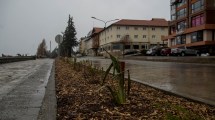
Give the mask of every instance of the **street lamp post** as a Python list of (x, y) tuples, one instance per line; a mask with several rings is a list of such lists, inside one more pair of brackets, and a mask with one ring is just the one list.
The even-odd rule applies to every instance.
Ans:
[[(115, 19), (107, 21), (102, 20), (95, 17), (90, 17), (92, 18), (99, 21), (103, 22), (105, 24), (105, 28), (103, 29), (106, 29), (106, 25), (108, 22), (119, 20), (120, 19)], [(105, 45), (106, 43), (106, 30), (105, 31)]]

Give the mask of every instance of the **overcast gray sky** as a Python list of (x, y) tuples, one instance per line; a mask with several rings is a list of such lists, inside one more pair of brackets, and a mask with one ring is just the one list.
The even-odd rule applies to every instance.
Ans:
[(87, 35), (87, 34), (93, 27), (104, 27), (104, 23), (92, 19), (91, 16), (94, 16), (103, 20), (122, 19), (144, 19), (149, 20), (152, 18), (164, 18), (169, 21), (170, 15), (170, 0), (0, 0), (0, 57), (2, 53), (6, 54), (15, 55), (18, 53), (23, 54), (35, 55), (38, 44), (42, 41), (43, 37), (46, 41), (49, 50), (49, 44), (51, 40), (52, 45), (52, 49), (57, 46), (54, 39), (56, 35), (64, 31), (66, 27), (69, 14), (73, 17), (74, 23), (76, 28), (78, 41), (82, 37)]

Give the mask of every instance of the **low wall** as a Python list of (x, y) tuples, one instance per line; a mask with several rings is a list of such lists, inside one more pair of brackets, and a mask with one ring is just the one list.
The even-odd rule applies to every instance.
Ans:
[(30, 60), (36, 60), (36, 56), (21, 56), (19, 57), (0, 57), (0, 64), (8, 63), (13, 62), (23, 61)]

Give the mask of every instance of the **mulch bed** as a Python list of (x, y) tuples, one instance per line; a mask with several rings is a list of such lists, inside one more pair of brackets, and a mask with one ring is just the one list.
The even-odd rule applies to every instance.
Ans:
[[(126, 103), (122, 105), (116, 105), (113, 101), (109, 91), (105, 89), (98, 91), (101, 87), (100, 82), (101, 77), (100, 73), (91, 72), (90, 70), (83, 69), (83, 66), (78, 66), (78, 70), (74, 70), (74, 65), (64, 60), (56, 60), (55, 63), (56, 67), (56, 71), (55, 75), (56, 83), (57, 107), (57, 119), (60, 120), (85, 119), (89, 119), (93, 120), (100, 119), (119, 119), (123, 120), (160, 119), (172, 119), (176, 120), (181, 119), (209, 119), (207, 120), (215, 119), (215, 107), (199, 103), (194, 102), (189, 100), (171, 95), (167, 93), (144, 85), (133, 81), (132, 82), (131, 92), (128, 98)], [(111, 75), (107, 78), (111, 79)]]

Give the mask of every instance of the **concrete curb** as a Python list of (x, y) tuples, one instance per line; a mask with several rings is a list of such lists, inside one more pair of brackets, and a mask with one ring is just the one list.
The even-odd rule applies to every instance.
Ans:
[(48, 83), (46, 87), (46, 91), (45, 94), (39, 114), (37, 119), (40, 120), (56, 120), (57, 106), (56, 96), (55, 85), (55, 62), (53, 62), (53, 64), (49, 79)]
[(134, 81), (150, 87), (164, 92), (168, 94), (184, 98), (190, 101), (197, 102), (197, 103), (206, 104), (210, 106), (215, 106), (215, 103), (212, 101), (210, 101), (196, 97), (187, 95), (185, 94), (175, 93), (177, 92), (165, 90), (156, 86), (154, 86), (145, 82), (143, 82), (143, 81), (132, 78), (130, 79)]

